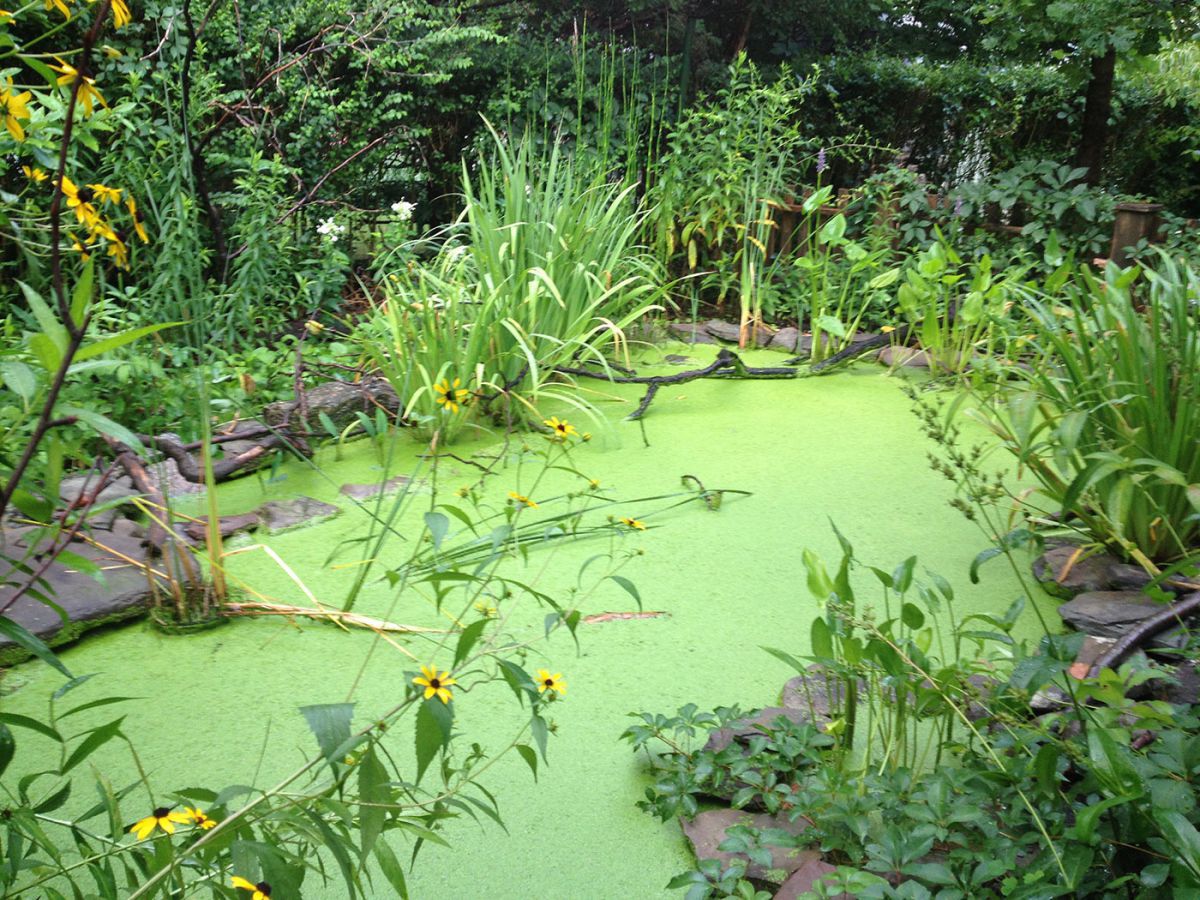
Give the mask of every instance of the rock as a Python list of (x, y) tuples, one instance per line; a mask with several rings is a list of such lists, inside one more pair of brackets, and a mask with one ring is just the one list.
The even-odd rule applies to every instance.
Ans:
[(779, 350), (790, 353), (796, 352), (800, 337), (798, 329), (790, 326), (780, 329), (773, 337), (768, 345), (768, 349)]
[[(394, 390), (385, 379), (371, 378), (358, 383), (335, 381), (323, 383), (306, 392), (307, 416), (310, 424), (319, 422), (319, 414), (324, 413), (339, 430), (357, 420), (356, 413), (362, 412), (372, 417), (376, 409), (381, 407), (393, 413), (399, 410), (400, 402)], [(299, 406), (295, 401), (272, 403), (263, 409), (263, 420), (272, 427), (279, 428), (285, 426)]]
[(1061, 689), (1053, 685), (1048, 685), (1036, 692), (1030, 699), (1029, 704), (1032, 711), (1039, 714), (1065, 709), (1071, 705), (1070, 697)]
[(1033, 574), (1048, 594), (1068, 600), (1081, 593), (1107, 590), (1110, 584), (1110, 569), (1120, 561), (1105, 552), (1086, 556), (1077, 545), (1066, 544), (1048, 550), (1033, 562)]
[[(225, 457), (234, 457), (253, 449), (259, 445), (263, 435), (259, 434), (260, 436), (243, 440), (236, 440), (224, 441), (219, 445)], [(265, 427), (263, 423), (255, 419), (238, 420), (230, 427), (217, 432), (216, 436), (223, 436), (231, 434), (247, 434), (261, 431)]]
[(1059, 606), (1058, 611), (1063, 620), (1079, 631), (1089, 635), (1101, 637), (1120, 637), (1132, 626), (1164, 610), (1167, 605), (1154, 600), (1139, 592), (1109, 591), (1082, 592), (1068, 602)]
[(1181, 662), (1176, 666), (1172, 675), (1172, 682), (1167, 686), (1164, 699), (1171, 703), (1180, 705), (1193, 706), (1200, 705), (1200, 664), (1195, 660), (1189, 659)]
[(147, 466), (147, 473), (159, 491), (167, 498), (189, 495), (203, 494), (206, 489), (203, 483), (192, 482), (183, 477), (179, 470), (176, 461), (169, 459), (165, 459)]
[[(87, 514), (86, 521), (91, 528), (110, 529), (121, 511), (137, 512), (137, 507), (131, 502), (126, 502), (142, 495), (127, 476), (120, 476), (111, 479), (96, 496)], [(95, 474), (81, 474), (66, 477), (60, 482), (59, 495), (64, 505), (71, 504), (92, 493), (99, 483), (99, 476)]]
[[(67, 617), (65, 623), (55, 610), (27, 591), (4, 614), (53, 647), (75, 639), (88, 629), (140, 615), (151, 601), (151, 590), (145, 570), (139, 565), (129, 563), (128, 559), (145, 560), (146, 554), (140, 539), (125, 533), (123, 528), (103, 536), (104, 547), (83, 543), (73, 544), (70, 551), (94, 562), (103, 569), (103, 583), (58, 561), (53, 562), (43, 576), (46, 582), (37, 588), (63, 610)], [(0, 609), (5, 606), (25, 580), (7, 560), (0, 559)], [(0, 665), (7, 665), (28, 658), (30, 654), (5, 636), (0, 636)], [(16, 547), (35, 539), (32, 535), (9, 535), (5, 529), (4, 545), (11, 556)]]
[[(219, 532), (222, 538), (227, 538), (236, 533), (257, 528), (260, 522), (258, 513), (253, 513), (220, 517), (218, 521)], [(188, 522), (183, 529), (185, 535), (190, 539), (199, 543), (207, 541), (207, 527), (208, 517), (200, 517), (200, 521)]]
[(1069, 674), (1078, 680), (1086, 678), (1091, 668), (1099, 659), (1115, 642), (1116, 638), (1097, 637), (1089, 634), (1085, 638), (1077, 653), (1075, 662), (1069, 668)]
[(889, 367), (902, 366), (916, 368), (930, 368), (931, 362), (928, 354), (925, 350), (901, 346), (887, 346), (880, 351), (877, 358), (880, 363)]
[(801, 818), (792, 823), (783, 815), (753, 814), (731, 809), (718, 809), (699, 813), (692, 819), (680, 818), (682, 829), (692, 846), (697, 859), (717, 859), (726, 867), (736, 859), (748, 862), (746, 873), (747, 877), (776, 884), (782, 884), (789, 875), (821, 859), (820, 853), (810, 849), (764, 846), (771, 854), (771, 867), (764, 867), (748, 859), (745, 854), (721, 851), (717, 848), (727, 837), (727, 829), (737, 825), (760, 829), (779, 829), (797, 837), (803, 834), (809, 825)]
[(341, 486), (339, 493), (352, 499), (365, 500), (375, 496), (381, 493), (385, 494), (394, 493), (404, 488), (412, 482), (409, 476), (401, 475), (384, 482), (376, 482), (360, 484), (346, 484)]
[(677, 365), (681, 366), (689, 364), (691, 362), (691, 358), (687, 356), (676, 354), (666, 354), (663, 361), (671, 365)]
[[(741, 334), (740, 324), (713, 319), (705, 323), (703, 327), (710, 335), (724, 341), (735, 344), (739, 342)], [(756, 328), (747, 327), (748, 342), (750, 335), (754, 335), (757, 347), (768, 347), (775, 334), (774, 328), (765, 325), (761, 325)]]
[(669, 334), (673, 337), (688, 343), (709, 344), (716, 343), (715, 339), (706, 331), (704, 325), (697, 323), (683, 322), (671, 323), (668, 327)]
[(304, 496), (288, 501), (269, 501), (258, 508), (257, 514), (260, 524), (273, 534), (296, 527), (315, 523), (338, 515), (341, 511), (338, 507)]
[(815, 665), (809, 667), (809, 674), (796, 676), (785, 683), (782, 693), (781, 701), (784, 707), (800, 710), (805, 713), (807, 718), (821, 721), (831, 718), (834, 709), (842, 705), (844, 694), (844, 686), (841, 679), (826, 675), (823, 667)]
[(1108, 583), (1103, 587), (1115, 590), (1128, 591), (1142, 591), (1153, 580), (1153, 576), (1146, 572), (1142, 567), (1124, 563), (1115, 562), (1108, 568)]
[(750, 737), (764, 733), (764, 728), (770, 727), (781, 717), (798, 724), (811, 721), (806, 711), (799, 708), (783, 706), (766, 708), (732, 723), (731, 727), (719, 729), (713, 732), (704, 746), (705, 750), (719, 752), (735, 742), (747, 743)]
[[(820, 854), (813, 851), (804, 851), (812, 853), (815, 858), (810, 858), (790, 875), (774, 895), (774, 900), (795, 900), (803, 895), (814, 891), (818, 882), (836, 872), (836, 867), (825, 862)], [(833, 896), (833, 900), (854, 900), (849, 894), (842, 893)]]

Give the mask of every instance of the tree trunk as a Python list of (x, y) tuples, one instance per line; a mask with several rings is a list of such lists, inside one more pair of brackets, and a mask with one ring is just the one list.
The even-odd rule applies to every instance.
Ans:
[(1091, 185), (1098, 184), (1102, 173), (1108, 135), (1108, 120), (1111, 114), (1116, 55), (1115, 47), (1110, 47), (1104, 55), (1092, 58), (1079, 146), (1076, 157), (1076, 165), (1088, 169), (1085, 179)]

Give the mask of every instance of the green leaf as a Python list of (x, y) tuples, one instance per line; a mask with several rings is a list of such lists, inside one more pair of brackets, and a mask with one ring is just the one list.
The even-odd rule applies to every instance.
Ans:
[(407, 900), (408, 896), (406, 881), (402, 866), (392, 850), (385, 840), (378, 840), (373, 848), (381, 871), (401, 900)]
[(416, 782), (419, 783), (425, 771), (440, 750), (448, 745), (451, 733), (452, 715), (448, 704), (444, 704), (435, 697), (421, 703), (416, 716), (415, 739), (415, 749), (417, 764)]
[(62, 414), (74, 416), (94, 429), (101, 434), (108, 436), (124, 444), (132, 450), (138, 453), (144, 453), (144, 449), (138, 437), (133, 432), (94, 410), (66, 404), (61, 404), (60, 409)]
[(636, 586), (628, 579), (623, 576), (613, 574), (607, 577), (616, 583), (626, 591), (635, 601), (639, 610), (642, 610), (642, 600)]
[(93, 752), (101, 746), (120, 734), (120, 727), (124, 718), (123, 717), (93, 729), (83, 741), (74, 749), (61, 769), (61, 774), (65, 774), (87, 758)]
[(1087, 730), (1089, 760), (1096, 775), (1106, 790), (1112, 794), (1130, 798), (1140, 796), (1145, 793), (1146, 787), (1142, 777), (1133, 764), (1129, 750), (1117, 744), (1107, 730), (1101, 727), (1094, 727)]
[(818, 233), (817, 240), (819, 244), (835, 244), (841, 241), (845, 233), (847, 221), (843, 215), (839, 214), (828, 220)]
[(94, 261), (89, 257), (83, 264), (81, 275), (72, 292), (72, 301), (70, 309), (71, 316), (74, 323), (82, 323), (86, 314), (88, 305), (92, 297), (94, 285)]
[(14, 756), (15, 750), (15, 740), (9, 728), (4, 724), (0, 722), (0, 776), (2, 776)]
[(0, 724), (5, 724), (32, 730), (44, 735), (59, 743), (64, 743), (64, 739), (61, 734), (49, 725), (44, 723), (39, 720), (17, 714), (0, 712)]
[(485, 618), (472, 623), (463, 629), (456, 646), (454, 659), (451, 669), (456, 668), (462, 660), (466, 659), (488, 625), (489, 620)]
[(71, 673), (46, 644), (18, 623), (0, 614), (0, 634), (8, 638), (69, 678), (73, 677)]
[(65, 353), (68, 343), (68, 335), (65, 328), (51, 309), (47, 302), (40, 295), (24, 282), (18, 281), (24, 295), (43, 335), (53, 342), (60, 355)]
[[(519, 744), (515, 746), (519, 754), (524, 760), (531, 770), (536, 783), (538, 775), (538, 761), (537, 754), (532, 747), (525, 744)], [(2, 767), (0, 767), (0, 772), (2, 772)]]
[(449, 519), (445, 514), (438, 512), (425, 512), (424, 517), (425, 525), (429, 531), (432, 541), (435, 550), (439, 549), (448, 532), (449, 526)]
[(834, 653), (832, 635), (829, 627), (824, 618), (817, 617), (813, 620), (810, 635), (813, 656), (817, 659), (829, 660), (834, 658)]
[(7, 387), (27, 404), (32, 401), (37, 391), (37, 379), (32, 369), (24, 363), (19, 361), (7, 361), (0, 364), (0, 376)]
[(326, 760), (332, 764), (342, 761), (332, 755), (350, 738), (351, 724), (355, 703), (336, 703), (304, 706), (299, 709), (316, 739)]
[(146, 326), (128, 330), (82, 347), (75, 356), (75, 361), (80, 362), (105, 354), (135, 341), (143, 337), (168, 328), (183, 324), (179, 322), (173, 322)]
[(1192, 823), (1182, 814), (1174, 810), (1154, 809), (1153, 816), (1163, 837), (1177, 853), (1180, 859), (1192, 872), (1194, 876), (1200, 876), (1200, 833)]
[(360, 831), (361, 835), (360, 858), (364, 861), (374, 848), (383, 828), (386, 817), (386, 805), (391, 801), (387, 771), (377, 757), (374, 746), (370, 746), (362, 757), (358, 765), (358, 784), (360, 801)]

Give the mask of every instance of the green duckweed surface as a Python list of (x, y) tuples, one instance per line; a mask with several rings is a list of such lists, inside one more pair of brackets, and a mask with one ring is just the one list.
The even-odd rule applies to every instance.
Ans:
[[(672, 711), (682, 704), (762, 706), (775, 702), (790, 670), (760, 649), (765, 644), (804, 654), (816, 605), (805, 588), (800, 552), (809, 547), (835, 563), (837, 547), (830, 520), (854, 543), (859, 559), (888, 569), (913, 553), (955, 585), (960, 613), (1002, 611), (1022, 589), (1000, 562), (987, 567), (981, 585), (970, 585), (966, 571), (984, 541), (977, 529), (947, 505), (951, 487), (927, 468), (927, 446), (896, 380), (877, 368), (862, 366), (836, 376), (788, 381), (699, 381), (662, 389), (643, 425), (620, 421), (640, 398), (640, 388), (589, 384), (610, 422), (587, 423), (574, 411), (564, 413), (597, 436), (572, 452), (576, 468), (621, 498), (676, 492), (683, 474), (697, 475), (708, 487), (751, 491), (712, 512), (697, 503), (661, 514), (635, 504), (613, 512), (644, 519), (649, 530), (620, 536), (616, 550), (645, 550), (620, 571), (636, 585), (646, 609), (667, 611), (669, 617), (582, 625), (579, 652), (564, 631), (539, 647), (527, 665), (563, 672), (569, 691), (551, 710), (557, 729), (537, 785), (523, 762), (512, 753), (487, 773), (485, 783), (498, 797), (507, 829), (460, 819), (445, 830), (453, 849), (426, 846), (409, 881), (415, 898), (644, 898), (673, 896), (664, 885), (692, 862), (677, 825), (664, 825), (635, 809), (647, 781), (640, 761), (618, 737), (633, 711)], [(101, 673), (74, 695), (82, 701), (112, 693), (142, 698), (119, 708), (156, 790), (244, 783), (266, 786), (316, 750), (296, 707), (354, 699), (360, 723), (393, 705), (417, 664), (370, 634), (302, 621), (248, 619), (190, 637), (166, 637), (142, 623), (94, 634), (60, 654), (75, 673)], [(320, 472), (290, 464), (276, 478), (252, 477), (221, 487), (222, 513), (242, 512), (268, 500), (306, 495), (342, 506), (342, 515), (324, 524), (271, 537), (268, 544), (320, 602), (340, 607), (365, 547), (341, 542), (365, 534), (371, 518), (338, 493), (339, 486), (422, 469), (421, 446), (407, 436), (393, 447), (390, 471), (380, 465), (380, 450), (365, 440), (320, 455)], [(507, 687), (490, 685), (456, 696), (457, 727), (488, 750), (504, 747), (523, 718)], [(530, 555), (527, 569), (509, 571), (564, 599), (585, 559), (614, 545), (605, 537)], [(273, 601), (311, 605), (299, 588), (253, 540), (242, 539), (231, 573)], [(426, 599), (372, 581), (362, 593), (355, 611), (404, 623), (435, 626), (441, 621)], [(24, 665), (15, 674), (26, 684), (1, 702), (7, 711), (37, 714), (60, 679), (41, 666)], [(535, 485), (540, 514), (563, 507), (562, 493), (585, 486), (583, 477), (559, 471)], [(508, 491), (534, 491), (535, 466), (525, 463), (488, 480), (487, 501), (502, 504)], [(630, 594), (608, 579), (581, 602), (584, 614), (636, 609)], [(448, 458), (439, 465), (444, 499), (479, 475), (473, 467)], [(130, 783), (126, 754), (114, 743), (94, 758), (119, 784)], [(530, 607), (509, 622), (522, 638), (539, 634), (546, 610)], [(23, 733), (12, 773), (33, 767), (39, 746)], [(344, 889), (309, 876), (306, 897), (338, 897)], [(427, 498), (418, 487), (414, 511), (400, 518), (399, 531), (412, 534)], [(494, 436), (450, 448), (463, 459), (496, 446)], [(434, 655), (430, 638), (402, 641), (421, 662)], [(396, 734), (398, 758), (412, 759), (407, 736)], [(404, 559), (403, 543), (392, 541), (381, 556)], [(1018, 629), (1029, 638), (1038, 632), (1029, 613)], [(703, 365), (712, 352), (700, 346), (686, 351)], [(777, 356), (749, 354), (756, 364), (777, 363)], [(142, 815), (131, 797), (131, 819)]]

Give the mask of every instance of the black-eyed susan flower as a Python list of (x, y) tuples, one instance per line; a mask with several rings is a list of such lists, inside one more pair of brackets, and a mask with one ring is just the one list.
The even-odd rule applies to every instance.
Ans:
[(74, 184), (70, 178), (64, 175), (61, 182), (62, 193), (66, 200), (68, 208), (74, 211), (78, 221), (94, 231), (101, 222), (99, 214), (94, 205), (95, 195), (93, 190), (85, 185), (81, 187)]
[(0, 24), (12, 24), (15, 20), (15, 16), (9, 11), (0, 9)]
[(65, 3), (64, 0), (44, 0), (44, 7), (46, 11), (56, 8), (62, 13), (67, 20), (70, 20), (71, 16), (70, 10)]
[(86, 186), (92, 189), (96, 201), (109, 202), (119, 205), (121, 201), (122, 190), (117, 188), (113, 188), (100, 184), (90, 184)]
[(87, 262), (90, 258), (90, 249), (88, 245), (80, 242), (79, 238), (76, 236), (72, 236), (72, 250), (79, 253), (82, 261)]
[(311, 319), (305, 322), (305, 328), (308, 333), (315, 336), (323, 333), (326, 329), (325, 325), (318, 321)]
[(111, 7), (113, 15), (115, 28), (119, 29), (131, 22), (131, 14), (128, 5), (122, 0), (112, 0)]
[(195, 824), (199, 828), (203, 830), (208, 830), (216, 826), (218, 823), (203, 811), (196, 808), (185, 807), (184, 812)]
[(536, 681), (539, 693), (543, 694), (548, 693), (562, 695), (566, 693), (566, 686), (560, 673), (551, 674), (547, 669), (539, 669), (537, 673), (537, 677)]
[(112, 257), (116, 265), (120, 268), (129, 270), (128, 250), (124, 242), (118, 237), (114, 235), (112, 239), (108, 240), (107, 247), (107, 252), (108, 256)]
[(578, 435), (577, 429), (565, 420), (561, 420), (556, 417), (551, 418), (542, 422), (553, 431), (552, 438), (561, 442), (567, 440), (569, 437)]
[(642, 531), (646, 530), (646, 525), (641, 521), (631, 517), (623, 517), (619, 520), (622, 524), (633, 530), (637, 530)]
[(25, 165), (21, 169), (28, 179), (36, 183), (40, 183), (46, 181), (49, 177), (45, 171), (38, 167), (32, 167)]
[(135, 199), (131, 196), (126, 199), (126, 205), (133, 222), (135, 232), (139, 238), (144, 243), (148, 243), (148, 236), (144, 226), (145, 214), (138, 209)]
[(449, 671), (439, 673), (436, 666), (421, 666), (422, 675), (413, 678), (413, 683), (424, 687), (424, 694), (423, 699), (428, 700), (435, 696), (445, 704), (449, 703), (452, 698), (452, 692), (447, 688), (456, 684), (456, 680), (452, 678)]
[(21, 121), (30, 119), (31, 115), (26, 104), (33, 95), (29, 90), (17, 94), (13, 89), (12, 78), (7, 78), (5, 88), (0, 91), (0, 116), (3, 120), (5, 126), (14, 140), (20, 142), (25, 140), (25, 133)]
[(130, 827), (129, 831), (137, 836), (138, 840), (143, 840), (150, 835), (157, 829), (161, 829), (165, 834), (174, 834), (176, 824), (188, 824), (193, 820), (184, 812), (174, 812), (165, 807), (158, 807), (150, 815), (140, 820)]
[(271, 886), (266, 881), (253, 883), (239, 876), (232, 876), (232, 885), (236, 888), (253, 892), (250, 900), (268, 900), (271, 896)]
[(516, 503), (527, 508), (538, 508), (538, 504), (529, 498), (516, 492), (510, 491), (508, 494), (509, 498)]
[(469, 391), (460, 387), (461, 379), (455, 378), (452, 383), (447, 379), (435, 384), (434, 389), (437, 403), (453, 413), (457, 413), (461, 405), (465, 403), (469, 395)]
[(106, 108), (107, 104), (99, 90), (95, 86), (95, 80), (58, 57), (58, 66), (52, 65), (48, 67), (61, 74), (56, 83), (60, 86), (69, 86), (79, 81), (78, 101), (83, 108), (86, 115), (91, 115), (93, 111), (95, 102)]

